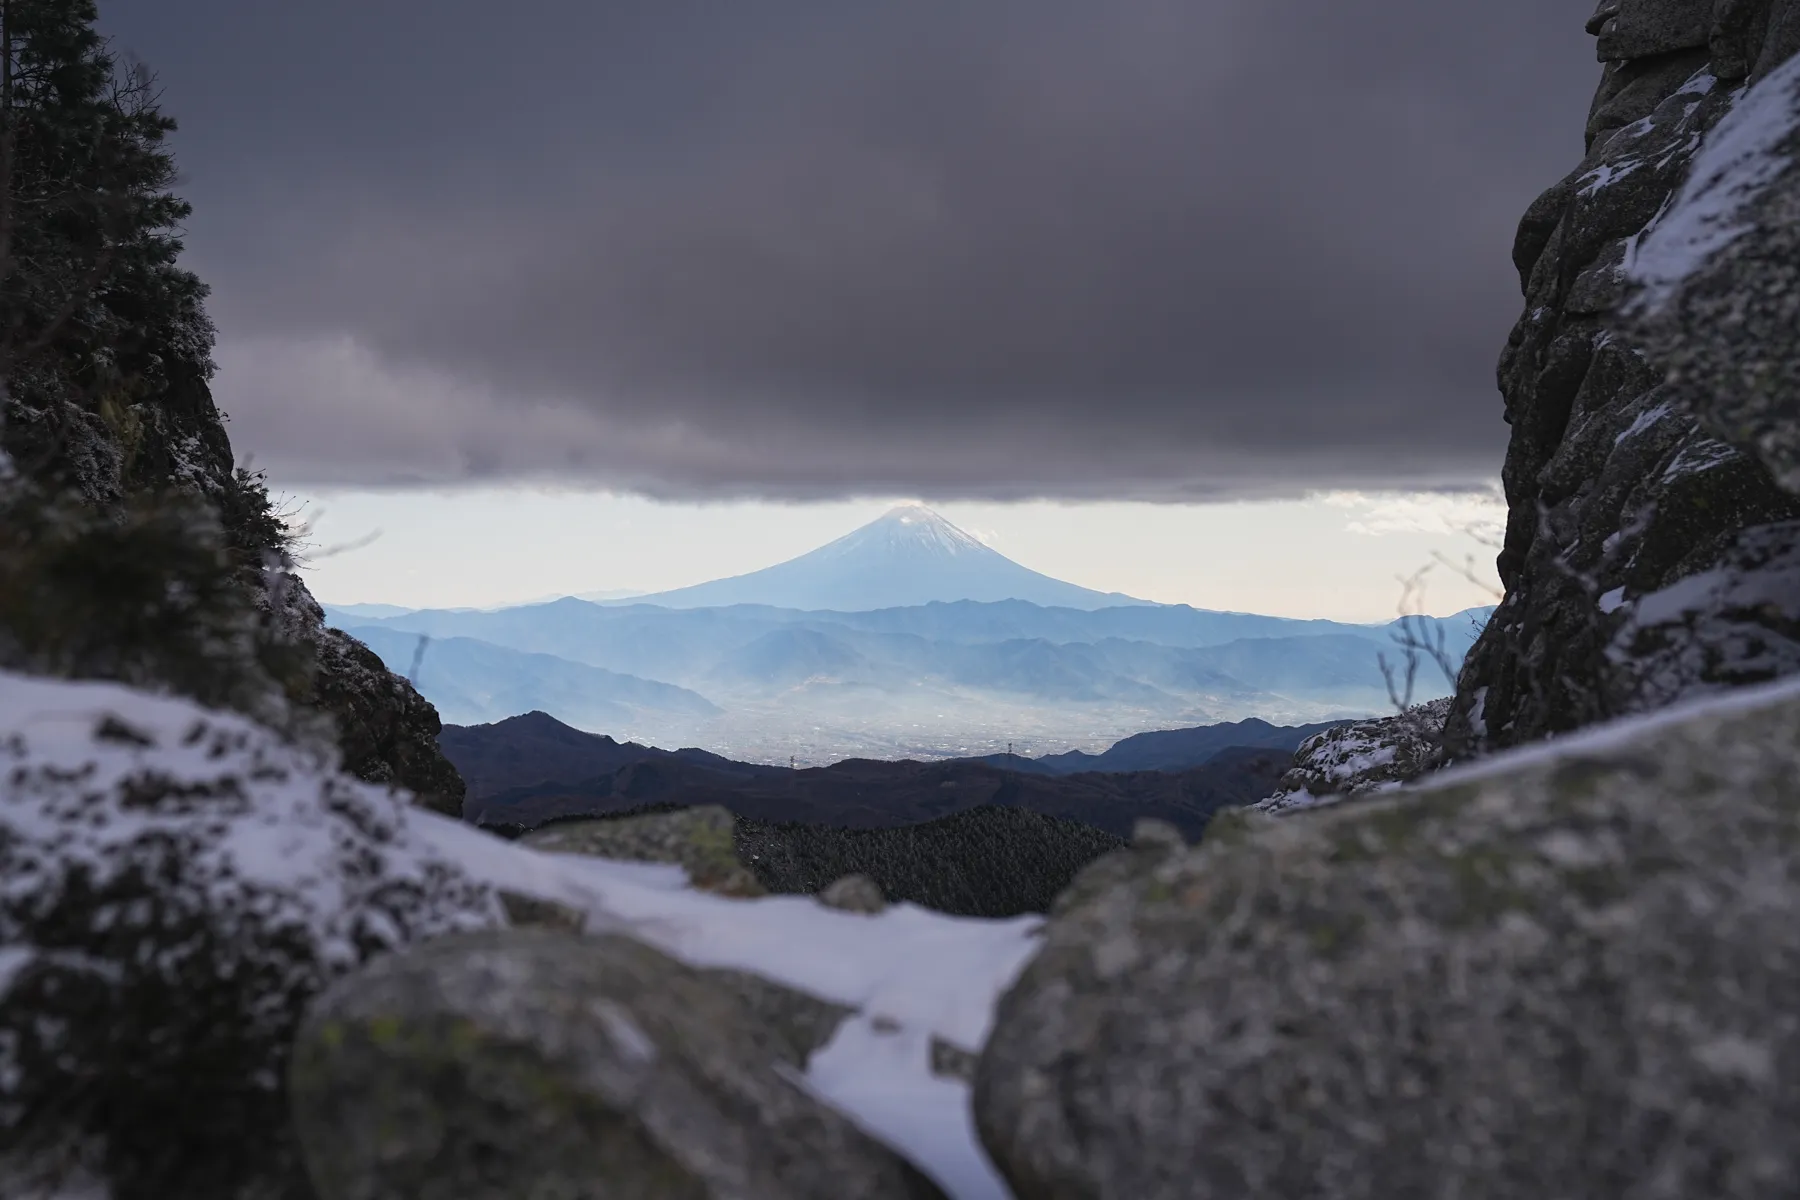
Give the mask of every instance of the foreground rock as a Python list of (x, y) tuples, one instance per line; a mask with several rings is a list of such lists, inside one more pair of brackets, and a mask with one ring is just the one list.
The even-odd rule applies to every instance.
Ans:
[(315, 755), (244, 719), (107, 684), (58, 682), (0, 673), (0, 1102), (0, 1181), (8, 1195), (54, 1194), (82, 1163), (120, 1200), (235, 1197), (252, 1187), (277, 1196), (298, 1183), (281, 1080), (302, 1007), (324, 983), (373, 956), (442, 933), (494, 925), (502, 921), (493, 892), (427, 836), (426, 824), (445, 821), (411, 808), (404, 796), (356, 781)]
[(1115, 886), (1127, 882), (1185, 849), (1187, 844), (1178, 829), (1166, 823), (1153, 820), (1140, 820), (1133, 832), (1130, 844), (1100, 856), (1084, 867), (1055, 899), (1049, 910), (1050, 916), (1059, 916), (1109, 891)]
[(626, 861), (673, 863), (683, 867), (696, 887), (723, 895), (750, 897), (764, 894), (756, 876), (740, 862), (735, 844), (733, 814), (722, 806), (702, 806), (590, 820), (557, 823), (523, 836), (521, 843), (546, 852), (583, 854)]
[(1793, 1008), (1800, 974), (1800, 687), (1776, 688), (1577, 737), (1407, 790), (1284, 819), (1241, 821), (1197, 849), (1168, 857), (1050, 922), (1043, 950), (1004, 997), (977, 1072), (974, 1110), (983, 1141), (1021, 1200), (1078, 1197), (1507, 1198), (1788, 1197), (1800, 1190), (1800, 1025)]
[(850, 874), (839, 878), (821, 890), (818, 897), (820, 902), (828, 907), (844, 911), (870, 914), (882, 912), (888, 906), (885, 897), (879, 885), (867, 876), (860, 874)]
[(700, 974), (630, 939), (521, 932), (444, 939), (374, 964), (321, 997), (296, 1048), (292, 1082), (297, 1127), (320, 1200), (383, 1200), (396, 1196), (472, 1200), (536, 1196), (615, 1200), (942, 1199), (936, 1185), (807, 1093), (781, 1065), (786, 1055), (779, 1039), (741, 1004)]

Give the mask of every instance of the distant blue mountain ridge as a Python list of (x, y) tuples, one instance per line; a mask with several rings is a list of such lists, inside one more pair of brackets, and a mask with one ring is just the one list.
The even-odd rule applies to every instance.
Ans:
[(628, 728), (642, 725), (651, 714), (690, 718), (717, 716), (722, 710), (702, 695), (671, 684), (644, 679), (545, 654), (528, 653), (470, 638), (432, 639), (422, 646), (419, 635), (388, 628), (354, 625), (347, 630), (375, 651), (391, 669), (406, 675), (418, 670), (412, 682), (437, 707), (444, 722), (465, 725), (488, 723), (533, 710), (554, 711), (574, 726)]
[[(1080, 588), (1079, 604), (1054, 605), (1023, 598), (954, 598), (853, 609), (736, 603), (705, 607), (671, 607), (667, 595), (602, 604), (571, 598), (494, 610), (394, 610), (374, 605), (327, 607), (328, 620), (365, 641), (397, 672), (418, 671), (417, 685), (451, 724), (481, 724), (536, 710), (583, 729), (701, 745), (728, 727), (741, 758), (746, 730), (768, 733), (758, 744), (837, 745), (866, 755), (870, 744), (956, 746), (958, 731), (996, 722), (1065, 744), (1093, 741), (1091, 730), (1189, 728), (1253, 717), (1291, 726), (1383, 711), (1392, 705), (1380, 657), (1395, 661), (1401, 622), (1371, 625), (1214, 611), (1132, 601), (1102, 607), (1103, 594)], [(1017, 568), (1021, 591), (1037, 589), (1046, 578), (1009, 562), (927, 510), (906, 507), (816, 552), (706, 594), (776, 593), (767, 580), (809, 600), (848, 595), (845, 579), (862, 571), (859, 598), (871, 601), (903, 592), (893, 572), (911, 570), (939, 591), (1004, 578), (995, 561)], [(1405, 628), (1441, 642), (1453, 672), (1492, 609), (1473, 609), (1444, 618), (1410, 618)], [(1415, 701), (1448, 694), (1450, 679), (1428, 660), (1418, 673)]]

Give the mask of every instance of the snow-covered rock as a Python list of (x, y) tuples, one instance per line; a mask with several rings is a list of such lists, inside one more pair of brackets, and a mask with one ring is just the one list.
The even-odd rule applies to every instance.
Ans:
[(109, 684), (59, 682), (0, 673), (0, 1127), (13, 1171), (56, 1170), (76, 1148), (99, 1162), (121, 1197), (228, 1195), (247, 1181), (282, 1177), (287, 1170), (282, 1077), (289, 1039), (307, 1000), (328, 980), (379, 953), (437, 934), (501, 924), (494, 890), (425, 834), (403, 796), (346, 777), (315, 749), (298, 746), (243, 718)]
[(1669, 391), (1716, 435), (1761, 461), (1788, 492), (1800, 492), (1800, 349), (1793, 332), (1800, 324), (1800, 57), (1796, 55), (1747, 87), (1697, 152), (1683, 188), (1635, 246), (1627, 269), (1642, 288), (1629, 321), (1655, 362), (1667, 369)]
[(1389, 717), (1352, 722), (1315, 735), (1300, 745), (1293, 766), (1282, 778), (1277, 793), (1249, 807), (1256, 812), (1277, 813), (1335, 802), (1355, 793), (1395, 786), (1417, 778), (1435, 766), (1441, 745), (1441, 733), (1452, 701), (1448, 697), (1415, 706)]
[(1788, 521), (1746, 529), (1711, 568), (1639, 597), (1624, 591), (1618, 596), (1614, 628), (1607, 649), (1607, 688), (1618, 711), (1650, 710), (1683, 698), (1720, 692), (1745, 684), (1800, 673), (1800, 522)]
[(506, 926), (508, 908), (569, 914), (569, 925), (600, 937), (623, 934), (693, 969), (771, 1028), (807, 1091), (922, 1169), (954, 1200), (1004, 1200), (1005, 1190), (974, 1140), (966, 1080), (940, 1066), (978, 1051), (989, 1032), (994, 999), (1036, 949), (1037, 917), (997, 921), (949, 917), (901, 903), (873, 913), (839, 911), (802, 895), (741, 899), (695, 889), (682, 866), (537, 851), (450, 820), (339, 771), (328, 756), (241, 717), (111, 684), (0, 676), (0, 1194), (59, 1196), (86, 1179), (96, 1200), (204, 1200), (301, 1194), (282, 1078), (301, 1013), (322, 987), (394, 952), (448, 934)]

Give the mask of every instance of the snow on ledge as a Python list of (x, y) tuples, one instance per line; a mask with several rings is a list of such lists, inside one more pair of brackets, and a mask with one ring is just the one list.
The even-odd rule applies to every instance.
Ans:
[(1749, 229), (1742, 211), (1756, 196), (1794, 163), (1779, 152), (1782, 143), (1800, 128), (1800, 56), (1795, 56), (1736, 97), (1732, 108), (1704, 140), (1690, 166), (1687, 180), (1660, 216), (1628, 246), (1623, 274), (1646, 288), (1641, 302), (1653, 311), (1664, 307), (1676, 289), (1708, 260), (1742, 236)]

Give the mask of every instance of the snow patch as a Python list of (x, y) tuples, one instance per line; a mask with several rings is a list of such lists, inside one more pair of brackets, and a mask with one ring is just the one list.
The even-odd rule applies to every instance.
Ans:
[(1663, 402), (1639, 414), (1626, 429), (1616, 436), (1614, 443), (1615, 447), (1647, 430), (1668, 416), (1673, 409), (1669, 403)]
[(1621, 586), (1612, 589), (1599, 597), (1597, 602), (1599, 610), (1603, 613), (1610, 614), (1616, 611), (1624, 605), (1624, 598), (1625, 588)]
[(1617, 163), (1603, 163), (1582, 177), (1578, 182), (1587, 184), (1580, 188), (1577, 194), (1582, 197), (1590, 197), (1631, 175), (1643, 166), (1643, 159), (1631, 158)]
[(1472, 733), (1478, 738), (1484, 738), (1489, 734), (1485, 718), (1485, 704), (1490, 688), (1484, 684), (1473, 693), (1468, 719)]
[(0, 997), (10, 990), (13, 981), (38, 958), (36, 950), (25, 946), (0, 946)]
[(1679, 452), (1664, 471), (1661, 482), (1665, 484), (1671, 483), (1683, 477), (1704, 473), (1742, 458), (1741, 453), (1728, 444), (1709, 438), (1703, 438), (1695, 441)]
[(917, 1065), (930, 1059), (929, 1037), (915, 1029), (878, 1028), (870, 1018), (860, 1015), (846, 1020), (810, 1063), (802, 1082), (817, 1098), (851, 1117), (856, 1124), (924, 1169), (953, 1200), (1010, 1200), (1010, 1191), (982, 1148), (974, 1129), (969, 1088), (962, 1082), (937, 1076)]

